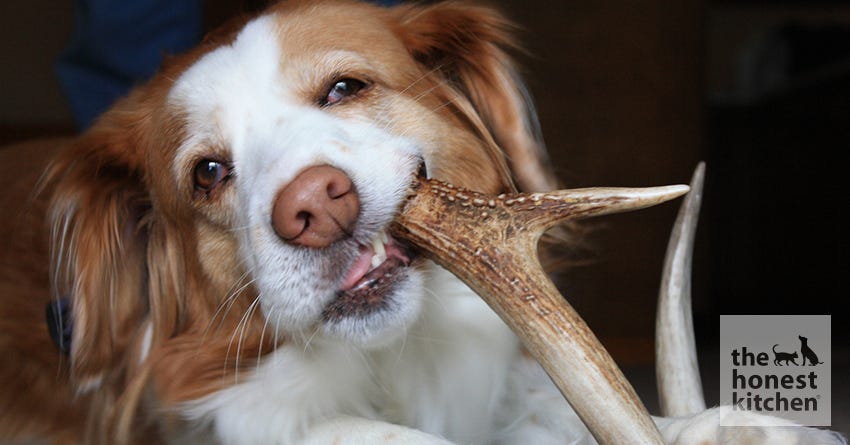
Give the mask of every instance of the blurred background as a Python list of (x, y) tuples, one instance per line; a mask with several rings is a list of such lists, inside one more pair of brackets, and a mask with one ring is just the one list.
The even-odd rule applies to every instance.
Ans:
[[(716, 403), (718, 314), (831, 314), (833, 335), (833, 424), (838, 431), (850, 432), (850, 383), (840, 377), (850, 375), (850, 258), (848, 198), (850, 191), (850, 1), (661, 0), (490, 1), (519, 24), (518, 36), (528, 53), (517, 55), (538, 108), (544, 135), (560, 177), (569, 186), (645, 186), (687, 182), (698, 161), (707, 160), (707, 182), (694, 266), (694, 314), (708, 403)], [(650, 407), (654, 407), (653, 338), (656, 297), (668, 234), (678, 206), (674, 203), (652, 209), (592, 221), (588, 237), (594, 256), (567, 271), (559, 286), (629, 374)], [(70, 109), (55, 77), (54, 65), (72, 33), (73, 14), (71, 1), (31, 0), (0, 2), (0, 145), (35, 137), (72, 134), (76, 131)], [(203, 28), (210, 29), (236, 13), (258, 10), (266, 1), (238, 0), (205, 0)]]

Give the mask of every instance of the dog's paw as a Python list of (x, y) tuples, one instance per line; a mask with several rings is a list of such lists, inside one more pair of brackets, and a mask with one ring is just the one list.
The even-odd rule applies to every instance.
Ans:
[[(667, 443), (674, 445), (847, 445), (846, 439), (836, 432), (800, 426), (786, 420), (747, 412), (735, 411), (728, 407), (718, 407), (688, 418), (666, 419), (658, 423)], [(748, 426), (720, 426), (729, 424), (746, 425)]]

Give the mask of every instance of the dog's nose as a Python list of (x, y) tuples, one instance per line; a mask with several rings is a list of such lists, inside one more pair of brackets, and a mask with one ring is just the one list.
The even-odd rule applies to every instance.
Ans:
[(336, 168), (326, 165), (321, 165), (308, 168), (297, 175), (297, 177), (279, 191), (273, 204), (272, 215), (272, 225), (276, 233), (284, 240), (290, 243), (306, 247), (319, 248), (325, 247), (351, 234), (360, 211), (359, 198), (352, 182), (346, 173)]

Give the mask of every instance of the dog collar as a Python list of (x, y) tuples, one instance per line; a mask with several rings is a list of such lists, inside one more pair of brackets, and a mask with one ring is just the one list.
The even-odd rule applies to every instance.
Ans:
[(63, 296), (48, 303), (46, 309), (46, 322), (50, 336), (54, 343), (61, 352), (66, 354), (69, 353), (72, 334), (73, 323), (71, 317), (71, 304), (70, 300), (67, 296)]

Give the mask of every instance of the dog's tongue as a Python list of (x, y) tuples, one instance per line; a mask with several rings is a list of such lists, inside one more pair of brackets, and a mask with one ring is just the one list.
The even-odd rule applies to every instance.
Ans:
[(347, 291), (354, 288), (372, 273), (387, 273), (391, 267), (404, 266), (410, 263), (412, 255), (390, 237), (384, 245), (384, 255), (383, 262), (378, 265), (374, 265), (372, 261), (375, 254), (375, 249), (370, 245), (361, 245), (359, 248), (359, 255), (347, 273), (341, 284), (340, 291)]
[(371, 259), (374, 254), (374, 251), (371, 246), (365, 246), (361, 245), (359, 251), (359, 255), (348, 272), (341, 285), (341, 290), (349, 290), (361, 279), (368, 273), (371, 268)]

